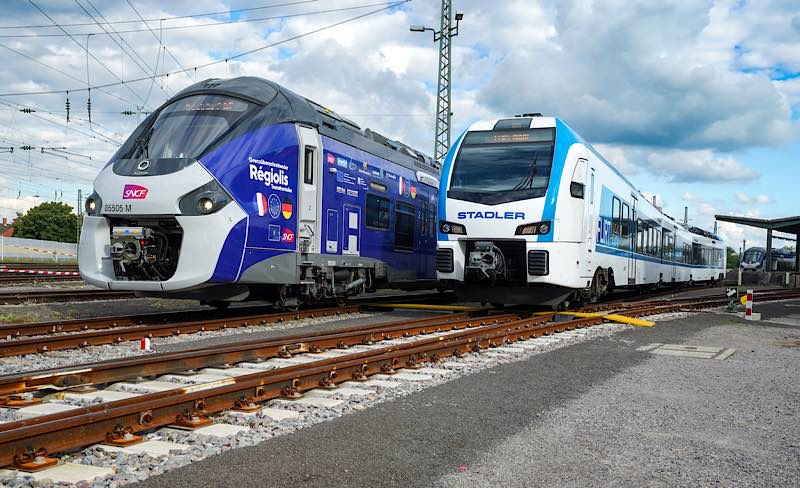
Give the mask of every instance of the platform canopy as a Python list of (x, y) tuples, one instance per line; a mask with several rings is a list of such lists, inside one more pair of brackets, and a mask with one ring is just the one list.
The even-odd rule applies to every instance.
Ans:
[(766, 269), (770, 271), (772, 263), (772, 246), (773, 232), (776, 231), (796, 235), (796, 242), (795, 271), (800, 271), (800, 216), (789, 217), (774, 219), (764, 219), (733, 216), (715, 215), (716, 220), (765, 229), (767, 230), (767, 236)]

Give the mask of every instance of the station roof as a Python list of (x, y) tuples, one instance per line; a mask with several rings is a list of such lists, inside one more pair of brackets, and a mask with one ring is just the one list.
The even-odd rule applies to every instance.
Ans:
[(792, 234), (800, 235), (800, 216), (788, 217), (776, 219), (764, 219), (733, 216), (715, 215), (716, 220), (755, 227)]

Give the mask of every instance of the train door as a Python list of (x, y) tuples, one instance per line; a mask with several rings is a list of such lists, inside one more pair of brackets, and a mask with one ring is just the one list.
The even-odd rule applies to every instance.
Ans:
[(358, 256), (360, 248), (361, 226), (361, 208), (354, 205), (345, 204), (343, 207), (343, 217), (342, 222), (343, 226), (342, 239), (342, 254)]
[(320, 220), (321, 199), (322, 171), (322, 159), (321, 142), (317, 131), (303, 126), (298, 126), (300, 149), (298, 196), (299, 211), (298, 216), (298, 244), (300, 252), (319, 253), (320, 249), (321, 236), (318, 230), (322, 226), (318, 224)]
[(628, 272), (628, 285), (636, 285), (636, 279), (637, 263), (636, 254), (636, 241), (637, 231), (636, 227), (637, 217), (637, 205), (638, 201), (636, 197), (632, 194), (630, 214), (628, 216), (628, 222), (623, 223), (623, 225), (628, 227), (627, 237), (629, 240), (628, 247), (629, 251)]
[(589, 166), (588, 185), (588, 198), (584, 207), (583, 241), (587, 245), (586, 260), (586, 276), (594, 276), (594, 261), (593, 257), (595, 250), (595, 242), (598, 217), (595, 211), (595, 201), (599, 202), (600, 198), (595, 196), (595, 169)]

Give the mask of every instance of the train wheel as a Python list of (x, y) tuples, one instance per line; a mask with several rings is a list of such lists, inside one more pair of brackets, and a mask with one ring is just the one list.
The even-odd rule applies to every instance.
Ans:
[(335, 300), (336, 305), (339, 307), (343, 307), (347, 305), (348, 301), (347, 297), (336, 297)]

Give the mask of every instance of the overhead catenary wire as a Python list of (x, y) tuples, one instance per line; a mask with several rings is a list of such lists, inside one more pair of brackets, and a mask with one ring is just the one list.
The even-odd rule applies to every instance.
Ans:
[[(84, 81), (71, 74), (59, 69), (49, 64), (45, 63), (22, 52), (8, 46), (4, 44), (0, 43), (0, 47), (4, 48), (39, 65), (59, 73), (75, 81), (82, 82)], [(131, 106), (135, 106), (136, 104), (114, 93), (102, 88), (95, 88), (99, 91)]]
[[(95, 16), (84, 7), (78, 0), (74, 0), (75, 4), (82, 9), (84, 13), (96, 22), (96, 23), (120, 49), (125, 55), (129, 57), (142, 72), (149, 75), (157, 75), (156, 69), (150, 68), (149, 66), (127, 42), (122, 36), (115, 32), (114, 33), (127, 45), (130, 50), (130, 52), (124, 47), (120, 43), (100, 22)], [(89, 0), (89, 5), (96, 11), (103, 20), (105, 20), (94, 5), (93, 6)], [(172, 96), (161, 86), (162, 91), (168, 96)], [(143, 103), (149, 98), (149, 93), (148, 95)], [(141, 66), (143, 62), (146, 66)]]
[[(273, 20), (279, 20), (305, 16), (316, 15), (354, 10), (373, 7), (381, 5), (386, 5), (393, 2), (376, 3), (308, 12), (279, 15), (249, 19), (249, 18), (197, 24), (170, 26), (162, 28), (165, 30), (180, 30), (209, 27), (217, 27), (223, 25), (257, 22)], [(0, 35), (0, 38), (34, 38), (63, 37), (93, 35), (111, 35), (102, 31), (74, 33), (68, 33), (62, 29), (63, 33), (27, 34), (6, 34)], [(136, 29), (120, 30), (116, 32), (119, 34), (125, 34), (145, 32), (151, 29), (149, 27), (145, 29)]]
[[(29, 115), (47, 122), (78, 133), (105, 143), (117, 146), (121, 146), (121, 143), (92, 129), (88, 129), (93, 133), (86, 133), (74, 127), (74, 124), (64, 124), (41, 116), (34, 112), (25, 112)], [(14, 108), (18, 108), (21, 104), (15, 104), (4, 100), (0, 100), (0, 104)], [(43, 113), (48, 113), (50, 112), (42, 110)]]
[[(134, 91), (129, 85), (125, 85), (122, 79), (117, 76), (114, 72), (92, 54), (89, 52), (88, 48), (85, 48), (86, 54), (96, 61), (108, 72), (129, 90), (133, 94), (140, 100), (143, 100), (141, 96)], [(40, 12), (54, 24), (63, 32), (77, 45), (82, 49), (84, 48), (75, 38), (72, 34), (69, 33), (62, 27), (32, 0), (28, 1)], [(91, 90), (91, 86), (87, 87), (88, 92)], [(88, 44), (88, 36), (87, 38), (87, 46)], [(87, 64), (87, 71), (88, 69), (88, 62)]]
[(158, 42), (163, 49), (165, 53), (169, 54), (170, 56), (177, 65), (190, 80), (193, 81), (182, 64), (180, 62), (172, 53), (163, 42), (163, 25), (160, 25), (160, 35), (156, 36), (155, 32), (151, 29), (148, 23), (142, 16), (140, 13), (131, 2), (130, 0), (126, 0), (128, 4), (131, 8), (143, 22), (147, 29)]
[[(227, 15), (244, 12), (296, 5), (319, 2), (321, 0), (300, 0), (297, 1), (254, 7), (240, 9), (192, 14), (159, 18), (145, 19), (150, 22), (176, 20), (190, 18), (223, 15)], [(0, 29), (20, 29), (43, 28), (52, 28), (55, 26), (49, 25), (28, 25), (0, 26)], [(61, 25), (65, 27), (90, 26), (95, 23), (66, 23)], [(132, 20), (113, 21), (109, 24), (124, 24), (139, 23), (143, 20)]]
[[(178, 70), (158, 75), (158, 77), (165, 77), (186, 72), (193, 70), (201, 69), (227, 62), (231, 60), (236, 59), (279, 45), (283, 44), (355, 21), (393, 8), (411, 1), (412, 0), (401, 0), (393, 2), (380, 4), (387, 6), (340, 21), (275, 42), (215, 61), (210, 62), (182, 70)], [(74, 88), (58, 90), (48, 90), (24, 92), (4, 93), (0, 93), (0, 97), (52, 94), (59, 94), (68, 92), (74, 92), (87, 91), (89, 88)], [(154, 77), (141, 77), (120, 82), (97, 85), (91, 88), (104, 88), (149, 80)]]

